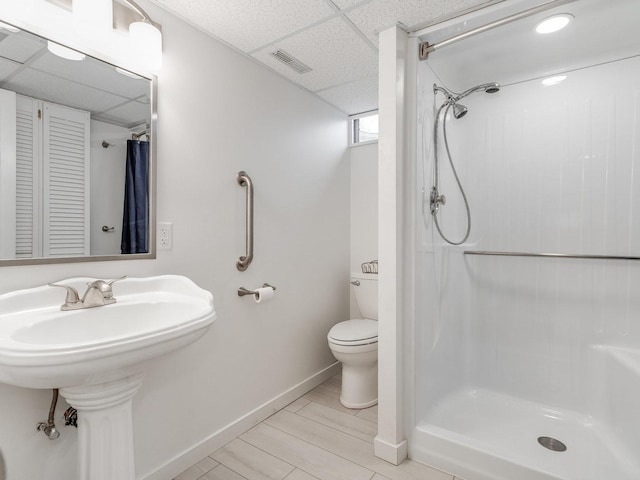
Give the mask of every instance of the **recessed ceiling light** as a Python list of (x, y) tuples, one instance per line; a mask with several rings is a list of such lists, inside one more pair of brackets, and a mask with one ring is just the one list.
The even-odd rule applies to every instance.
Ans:
[(79, 61), (83, 60), (87, 56), (79, 52), (50, 41), (48, 41), (48, 50), (52, 53), (62, 58), (75, 61)]
[(574, 17), (570, 14), (558, 14), (544, 19), (537, 24), (535, 29), (537, 33), (543, 34), (552, 33), (562, 29), (567, 26)]
[(558, 84), (566, 79), (568, 77), (565, 75), (558, 75), (560, 76), (555, 76), (546, 78), (542, 80), (542, 84), (545, 86), (550, 86)]

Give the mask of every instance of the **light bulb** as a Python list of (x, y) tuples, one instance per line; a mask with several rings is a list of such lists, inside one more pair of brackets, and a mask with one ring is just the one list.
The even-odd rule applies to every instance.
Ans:
[(158, 28), (147, 22), (135, 22), (129, 25), (129, 35), (136, 56), (143, 58), (148, 68), (152, 71), (157, 71), (161, 68), (162, 60), (162, 35)]
[(558, 31), (567, 26), (574, 17), (570, 14), (559, 14), (544, 19), (536, 25), (536, 32), (542, 34), (552, 33)]
[(52, 53), (62, 58), (75, 61), (80, 61), (85, 59), (86, 55), (48, 40), (48, 50)]
[(543, 79), (541, 83), (545, 86), (550, 86), (558, 84), (566, 79), (568, 77), (565, 75), (560, 75), (558, 76), (549, 77), (544, 79)]

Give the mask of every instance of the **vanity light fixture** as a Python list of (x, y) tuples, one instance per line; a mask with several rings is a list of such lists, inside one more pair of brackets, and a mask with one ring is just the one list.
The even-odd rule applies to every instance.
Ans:
[(558, 31), (567, 26), (574, 17), (573, 15), (564, 13), (563, 14), (559, 14), (548, 17), (537, 23), (535, 29), (537, 33), (543, 34), (552, 33)]
[(152, 21), (147, 13), (132, 0), (123, 0), (123, 2), (130, 6), (143, 20), (134, 22), (129, 25), (129, 36), (136, 55), (145, 59), (150, 69), (156, 71), (161, 68), (162, 60), (162, 35), (157, 25)]
[(542, 82), (541, 82), (543, 86), (549, 86), (556, 85), (560, 83), (566, 79), (568, 77), (565, 75), (559, 75), (557, 76), (549, 77), (542, 80)]
[(75, 61), (83, 61), (87, 56), (79, 52), (48, 40), (48, 50), (52, 53), (62, 58)]

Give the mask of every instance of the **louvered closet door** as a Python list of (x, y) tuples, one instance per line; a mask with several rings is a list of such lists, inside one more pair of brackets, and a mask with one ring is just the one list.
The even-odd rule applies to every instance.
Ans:
[(52, 104), (44, 104), (43, 140), (44, 168), (43, 185), (43, 256), (81, 256), (90, 254), (89, 221), (89, 187), (90, 173), (89, 154), (90, 150), (89, 137), (90, 119), (88, 113)]
[(42, 257), (41, 223), (39, 206), (41, 197), (40, 193), (41, 161), (41, 135), (40, 122), (38, 118), (38, 102), (30, 98), (18, 96), (16, 112), (16, 248), (15, 254), (16, 258)]

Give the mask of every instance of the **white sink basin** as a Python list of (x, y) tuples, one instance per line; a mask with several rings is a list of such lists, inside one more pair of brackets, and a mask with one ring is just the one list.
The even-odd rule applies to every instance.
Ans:
[[(135, 372), (130, 367), (190, 343), (202, 335), (215, 319), (212, 295), (183, 276), (168, 275), (148, 278), (128, 278), (113, 284), (113, 291), (118, 303), (98, 307), (71, 311), (61, 311), (60, 306), (64, 303), (65, 293), (62, 289), (43, 286), (0, 295), (0, 382), (31, 388), (60, 388), (101, 383)], [(75, 287), (82, 295), (92, 278), (73, 278), (57, 282)]]
[[(79, 310), (61, 311), (60, 307), (65, 301), (65, 292), (58, 288), (43, 286), (0, 295), (0, 382), (31, 388), (60, 388), (60, 394), (78, 411), (78, 480), (136, 480), (133, 447), (132, 399), (142, 383), (144, 375), (141, 363), (186, 345), (203, 335), (215, 319), (212, 295), (183, 276), (168, 275), (148, 278), (130, 278), (119, 281), (112, 287), (117, 303)], [(82, 294), (94, 278), (71, 278), (57, 283), (76, 288)]]

